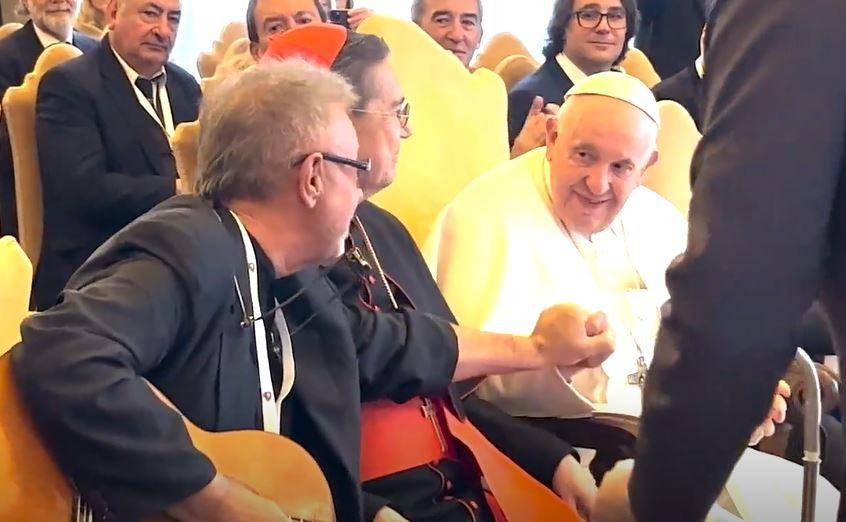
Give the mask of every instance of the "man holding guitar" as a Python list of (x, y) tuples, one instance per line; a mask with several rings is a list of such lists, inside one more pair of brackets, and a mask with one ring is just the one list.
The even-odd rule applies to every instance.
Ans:
[[(213, 455), (193, 443), (182, 417), (154, 394), (151, 384), (194, 424), (207, 431), (257, 430), (286, 435), (314, 455), (329, 480), (337, 521), (362, 520), (362, 502), (358, 475), (360, 371), (371, 376), (369, 396), (425, 395), (454, 381), (484, 374), (537, 368), (543, 365), (596, 365), (608, 355), (612, 345), (607, 331), (587, 331), (588, 314), (568, 306), (546, 310), (530, 338), (470, 331), (421, 313), (363, 314), (342, 307), (334, 290), (321, 275), (312, 285), (311, 315), (281, 312), (296, 296), (285, 291), (285, 278), (299, 270), (331, 262), (339, 256), (355, 209), (362, 199), (359, 177), (368, 175), (369, 161), (357, 159), (357, 136), (348, 114), (355, 98), (350, 87), (335, 74), (296, 59), (246, 71), (205, 101), (200, 117), (198, 196), (179, 196), (165, 202), (112, 237), (73, 276), (56, 306), (23, 322), (23, 342), (12, 350), (12, 369), (20, 394), (52, 456), (100, 520), (136, 520), (163, 513), (176, 520), (251, 521), (302, 519), (332, 520), (329, 507), (304, 500), (301, 506), (262, 497), (248, 487), (261, 473), (294, 490), (302, 479), (297, 469), (282, 469), (266, 460), (282, 450), (236, 446)], [(336, 335), (352, 335), (359, 353), (293, 350), (291, 340), (313, 317), (325, 313), (345, 313), (354, 327)], [(243, 476), (226, 476), (233, 463), (241, 465)], [(291, 449), (291, 462), (304, 460)]]

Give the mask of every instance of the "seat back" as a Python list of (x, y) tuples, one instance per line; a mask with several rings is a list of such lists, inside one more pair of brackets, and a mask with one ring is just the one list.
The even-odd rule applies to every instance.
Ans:
[(0, 356), (20, 340), (20, 323), (28, 315), (33, 269), (32, 265), (26, 255), (17, 242), (12, 236), (5, 236), (0, 239), (0, 311)]
[(511, 56), (519, 55), (531, 58), (531, 54), (524, 44), (513, 34), (505, 32), (494, 35), (477, 55), (472, 65), (473, 69), (484, 68), (494, 71), (503, 60)]
[(22, 23), (14, 22), (3, 24), (0, 28), (0, 39), (4, 38), (14, 32), (23, 27)]
[(628, 74), (639, 79), (651, 89), (661, 81), (661, 79), (648, 58), (642, 51), (636, 48), (629, 48), (624, 59), (620, 64)]
[(665, 100), (658, 102), (661, 124), (658, 135), (658, 147), (659, 157), (657, 162), (647, 170), (644, 185), (651, 189), (675, 205), (683, 215), (687, 216), (691, 197), (690, 180), (690, 168), (693, 155), (701, 137), (692, 118), (682, 106), (674, 101)]
[(35, 108), (37, 97), (38, 86), (43, 75), (53, 67), (82, 54), (79, 49), (69, 44), (62, 43), (50, 46), (44, 50), (36, 63), (34, 70), (26, 76), (22, 85), (7, 90), (2, 102), (3, 110), (7, 123), (12, 152), (15, 181), (15, 193), (17, 208), (18, 231), (21, 245), (36, 269), (41, 251), (43, 229), (43, 207), (41, 181), (35, 132)]
[(201, 78), (207, 78), (213, 76), (216, 68), (222, 60), (228, 49), (232, 43), (241, 38), (247, 38), (248, 34), (245, 22), (229, 22), (223, 29), (219, 38), (213, 42), (211, 52), (203, 52), (198, 55), (197, 67)]
[(78, 18), (74, 25), (74, 28), (81, 33), (92, 38), (96, 40), (101, 40), (106, 33), (106, 29), (102, 29), (91, 23), (83, 21)]
[(250, 43), (248, 38), (239, 38), (230, 45), (219, 64), (217, 66), (212, 76), (201, 79), (201, 87), (204, 94), (207, 95), (213, 91), (220, 83), (233, 74), (242, 71), (255, 64), (250, 51)]
[(196, 178), (199, 126), (199, 121), (180, 123), (176, 128), (171, 141), (179, 177), (183, 180), (183, 189), (193, 192)]
[(525, 77), (533, 73), (538, 69), (539, 65), (533, 58), (523, 55), (512, 55), (504, 59), (498, 64), (494, 70), (502, 79), (507, 91), (511, 91), (512, 87)]
[(391, 50), (391, 64), (411, 106), (410, 126), (414, 134), (401, 145), (396, 177), (392, 185), (375, 196), (372, 201), (395, 214), (410, 231), (418, 245), (422, 244), (441, 209), (454, 198), (457, 193), (476, 177), (509, 159), (506, 121), (507, 97), (501, 79), (487, 68), (469, 72), (457, 58), (443, 49), (414, 23), (374, 14), (365, 20), (358, 29), (359, 33), (374, 34), (385, 39)]

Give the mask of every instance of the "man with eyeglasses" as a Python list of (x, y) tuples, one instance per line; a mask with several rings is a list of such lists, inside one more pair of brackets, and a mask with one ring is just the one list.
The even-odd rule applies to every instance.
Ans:
[[(476, 381), (457, 384), (447, 393), (433, 394), (430, 398), (414, 397), (400, 405), (385, 401), (365, 403), (362, 407), (363, 436), (361, 461), (366, 520), (458, 521), (489, 520), (492, 515), (480, 483), (480, 474), (466, 472), (474, 467), (445, 448), (438, 449), (438, 436), (451, 448), (461, 443), (441, 420), (449, 412), (465, 414), (502, 451), (537, 479), (529, 485), (512, 483), (511, 487), (549, 488), (584, 514), (588, 514), (596, 487), (587, 470), (580, 465), (572, 448), (556, 437), (518, 421), (472, 394)], [(344, 303), (365, 313), (380, 312), (395, 313), (416, 309), (455, 322), (408, 231), (393, 215), (366, 201), (357, 208), (344, 258), (327, 274), (336, 287), (343, 289)], [(360, 98), (351, 115), (359, 140), (359, 156), (371, 159), (372, 170), (362, 176), (361, 186), (366, 199), (390, 185), (394, 179), (401, 141), (411, 136), (410, 107), (389, 63), (389, 48), (376, 36), (351, 34), (331, 68), (350, 80)], [(317, 53), (319, 48), (317, 30), (310, 36), (298, 29), (272, 42), (268, 54), (277, 56), (291, 46)], [(396, 437), (390, 426), (403, 425), (404, 437)], [(503, 458), (503, 466), (516, 467), (514, 463)]]
[[(331, 487), (337, 521), (360, 522), (363, 510), (359, 478), (360, 397), (402, 399), (443, 389), (451, 380), (548, 364), (589, 365), (606, 358), (611, 345), (607, 332), (587, 331), (587, 314), (562, 306), (545, 313), (531, 338), (473, 332), (417, 312), (398, 315), (360, 313), (339, 305), (337, 291), (321, 276), (290, 293), (291, 274), (338, 259), (354, 212), (363, 197), (360, 182), (370, 162), (357, 159), (358, 143), (349, 112), (356, 97), (343, 78), (297, 59), (250, 69), (222, 85), (204, 104), (200, 119), (197, 194), (171, 198), (112, 237), (74, 274), (59, 304), (22, 324), (23, 342), (11, 352), (13, 375), (49, 450), (99, 518), (134, 521), (162, 511), (175, 520), (278, 522), (289, 520), (276, 505), (219, 473), (212, 462), (191, 444), (179, 415), (157, 399), (143, 379), (156, 386), (191, 422), (208, 431), (255, 429), (290, 436), (317, 460)], [(309, 519), (328, 520), (328, 506), (314, 506), (314, 512), (290, 514)]]
[(610, 70), (621, 62), (626, 52), (626, 42), (636, 34), (638, 20), (638, 11), (634, 0), (556, 0), (548, 30), (548, 40), (543, 52), (546, 60), (537, 71), (517, 83), (509, 93), (508, 119), (509, 137), (514, 157), (543, 145), (545, 141), (546, 121), (556, 113), (566, 91), (580, 80), (594, 73)]

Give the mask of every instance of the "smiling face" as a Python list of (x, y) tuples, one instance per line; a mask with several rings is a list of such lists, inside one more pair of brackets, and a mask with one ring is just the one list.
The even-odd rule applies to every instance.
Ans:
[[(602, 17), (596, 27), (582, 27), (582, 25), (592, 25), (588, 20), (593, 18), (596, 13), (609, 15), (618, 19), (620, 15), (625, 21), (626, 12), (620, 0), (576, 0), (573, 5), (573, 12), (568, 23), (565, 35), (564, 54), (586, 74), (609, 70), (622, 52), (625, 43), (626, 27), (612, 29), (609, 24), (608, 17)], [(586, 13), (580, 26), (577, 12)]]
[(168, 60), (175, 43), (181, 16), (181, 0), (113, 0), (111, 11), (112, 20), (109, 27), (109, 41), (121, 57), (137, 72), (143, 76), (150, 77), (158, 73)]
[(550, 164), (551, 195), (555, 214), (569, 230), (588, 237), (608, 227), (622, 208), (632, 191), (642, 183), (644, 170), (658, 159), (655, 150), (657, 126), (643, 111), (629, 104), (609, 97), (592, 95), (581, 95), (568, 98), (557, 121), (550, 121), (547, 131), (547, 154)]
[(425, 0), (425, 6), (419, 23), (421, 28), (445, 49), (451, 52), (460, 59), (465, 66), (469, 66), (471, 60), (479, 45), (482, 36), (481, 17), (478, 0)]
[(51, 35), (60, 40), (64, 40), (70, 36), (77, 11), (78, 5), (77, 0), (26, 0), (25, 4), (34, 25)]

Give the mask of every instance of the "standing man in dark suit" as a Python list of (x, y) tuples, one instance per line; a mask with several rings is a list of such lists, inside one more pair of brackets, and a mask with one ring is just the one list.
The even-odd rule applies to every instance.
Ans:
[(196, 120), (201, 93), (196, 80), (185, 71), (167, 61), (176, 37), (181, 14), (181, 0), (118, 0), (112, 4), (110, 31), (94, 52), (55, 68), (45, 75), (39, 87), (36, 126), (44, 201), (44, 238), (42, 254), (34, 285), (35, 304), (40, 310), (52, 305), (70, 276), (95, 249), (118, 230), (160, 202), (182, 191), (169, 141), (175, 126), (183, 122)]
[[(543, 145), (546, 138), (546, 119), (557, 111), (557, 107), (563, 100), (564, 94), (574, 83), (590, 74), (609, 70), (624, 58), (626, 51), (626, 42), (634, 36), (638, 23), (638, 15), (635, 0), (556, 0), (548, 30), (548, 40), (544, 52), (546, 60), (536, 72), (517, 83), (509, 93), (508, 114), (508, 128), (513, 157)], [(543, 104), (554, 104), (553, 108)]]
[[(637, 521), (702, 521), (729, 474), (753, 428), (765, 416), (772, 388), (796, 352), (791, 331), (816, 296), (828, 316), (844, 374), (843, 346), (846, 341), (846, 136), (846, 69), (826, 66), (832, 54), (846, 49), (846, 33), (839, 28), (846, 15), (846, 3), (839, 0), (737, 0), (717, 2), (713, 12), (714, 30), (709, 48), (703, 114), (705, 134), (691, 166), (696, 180), (690, 212), (690, 232), (687, 253), (667, 274), (673, 309), (664, 319), (646, 384), (644, 410), (633, 475), (628, 490)], [(626, 472), (623, 468), (611, 472), (600, 488), (599, 520), (627, 520)], [(846, 520), (842, 500), (840, 520)]]
[(683, 69), (696, 59), (699, 53), (699, 36), (706, 20), (706, 4), (710, 0), (638, 0), (638, 5), (642, 18), (641, 26), (636, 41), (636, 47), (644, 52), (661, 78), (666, 78)]
[[(74, 30), (73, 27), (77, 10), (77, 0), (21, 0), (21, 7), (24, 14), (30, 16), (30, 20), (20, 29), (0, 41), (0, 100), (8, 88), (22, 84), (26, 74), (32, 71), (39, 56), (45, 47), (61, 42), (69, 43), (86, 52), (96, 47), (96, 41)], [(0, 126), (0, 234), (17, 235), (16, 204), (11, 152), (6, 126), (3, 122)]]

